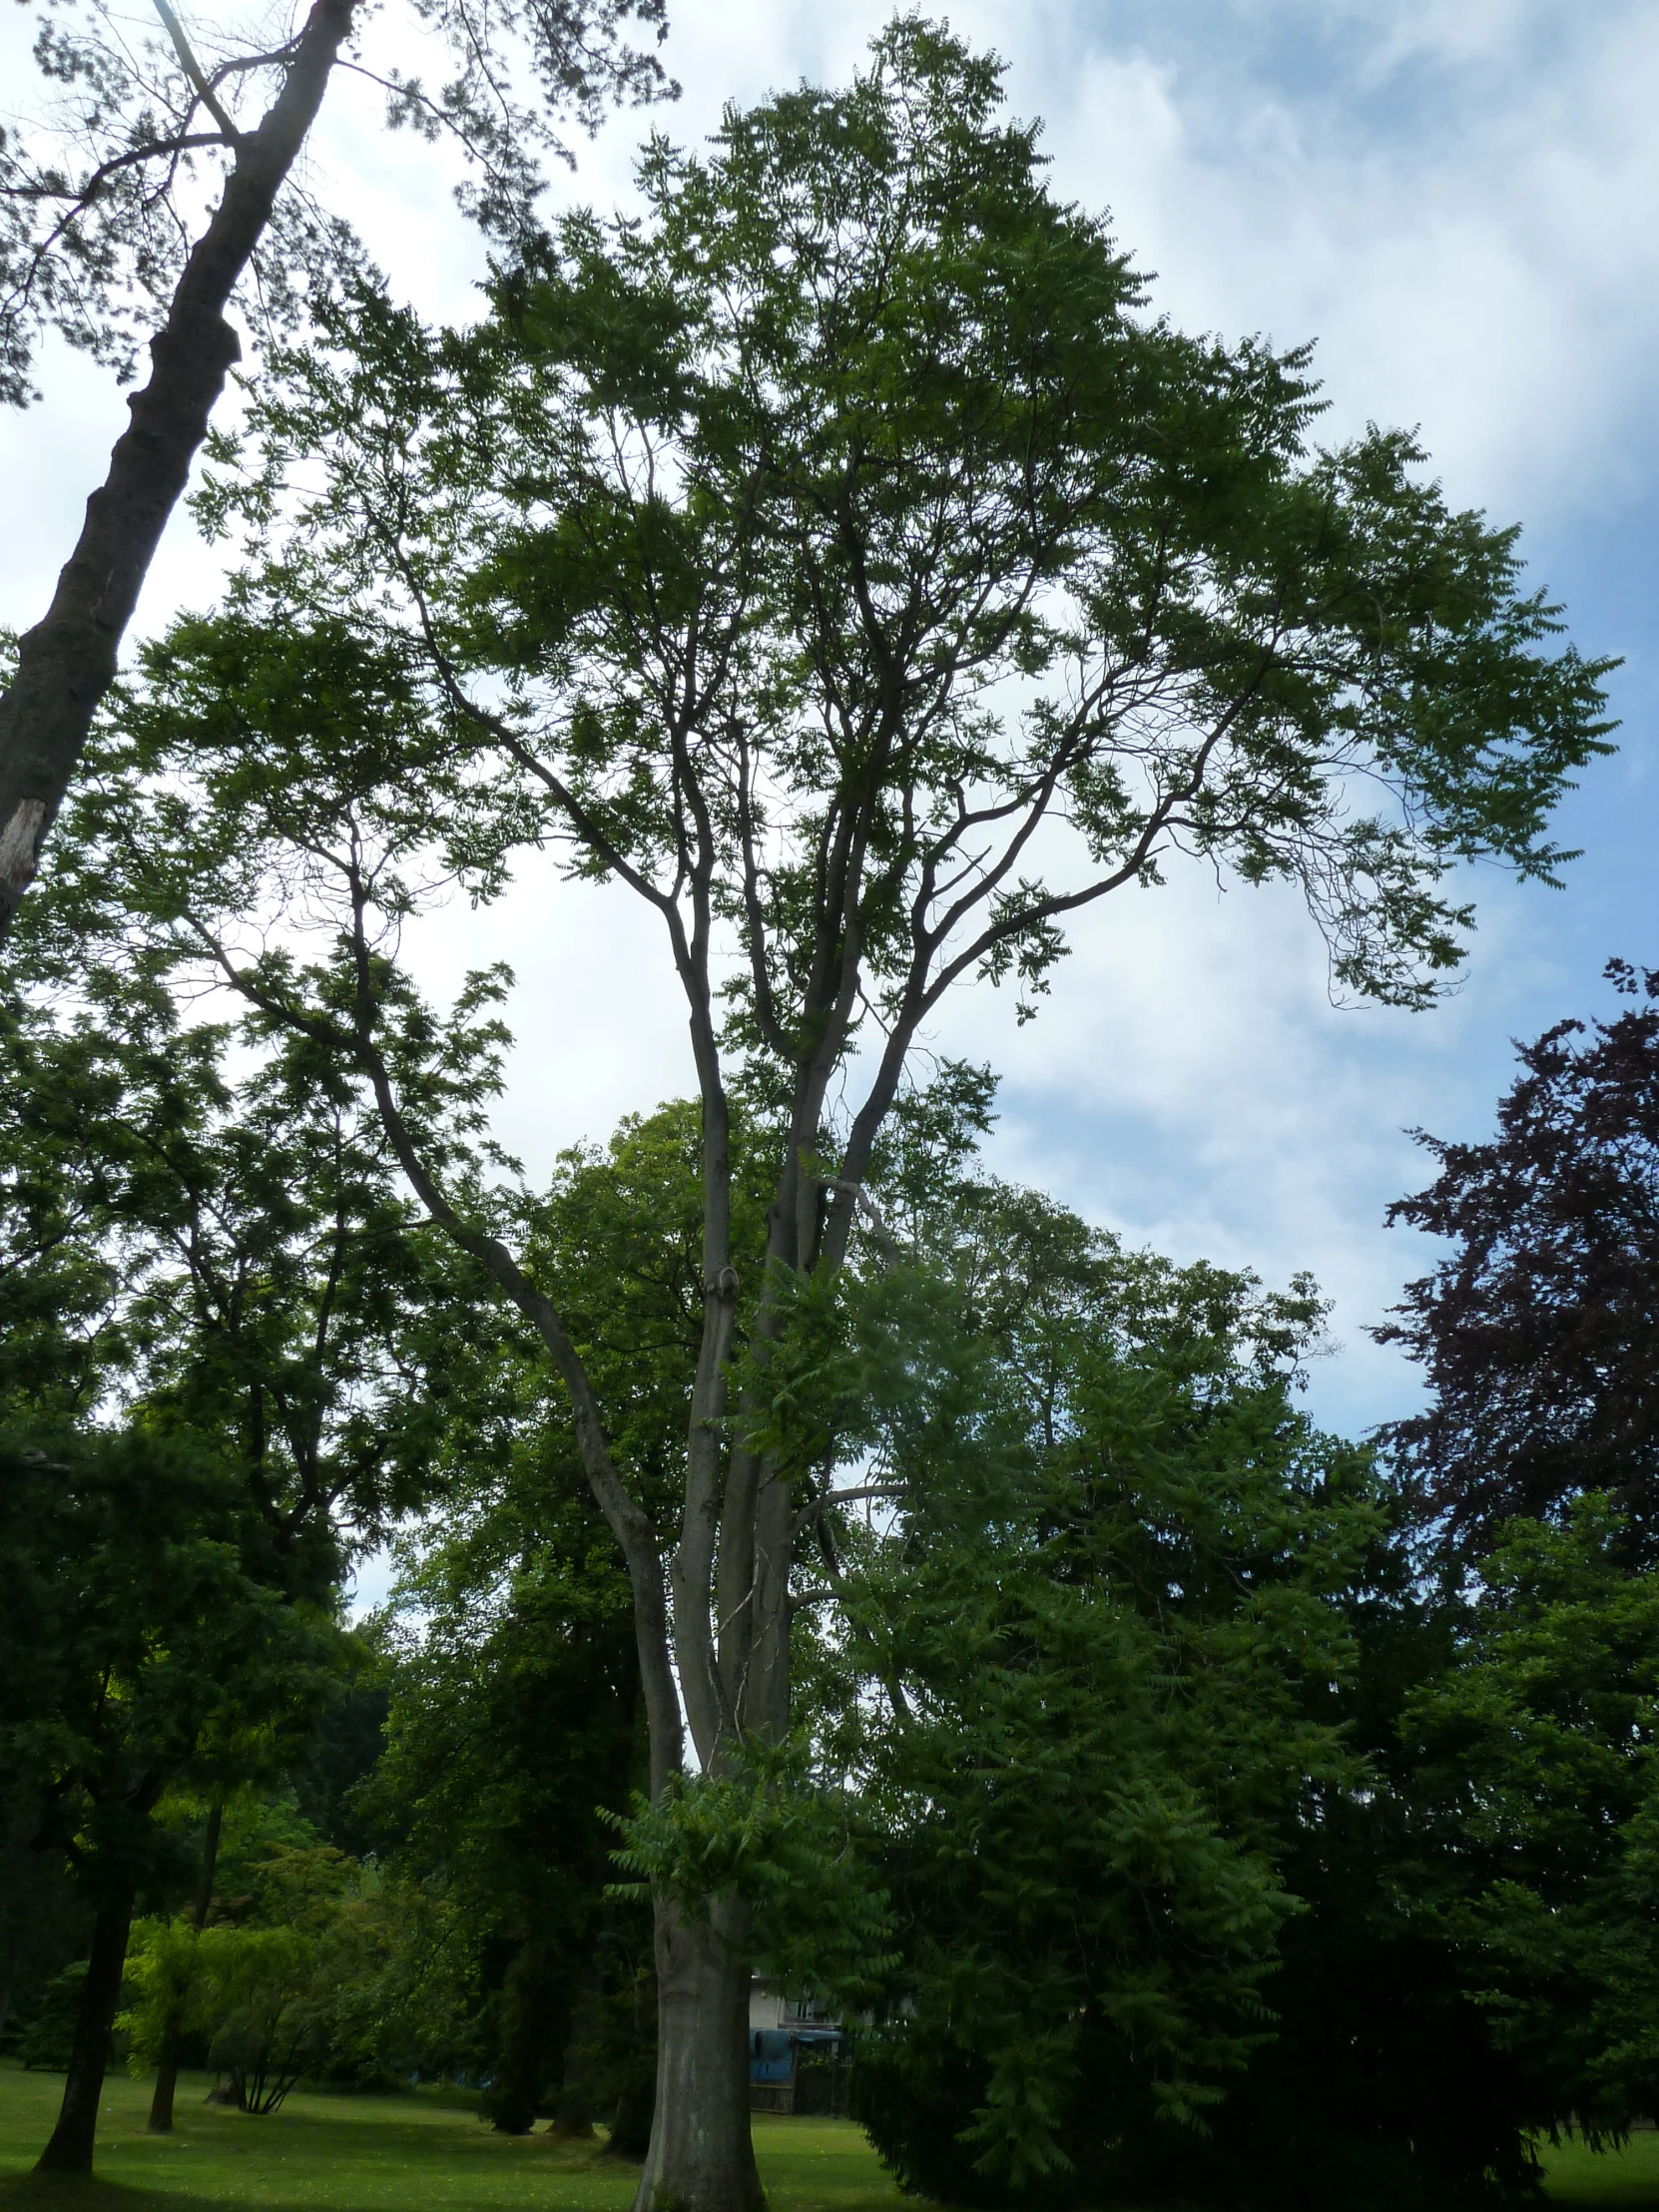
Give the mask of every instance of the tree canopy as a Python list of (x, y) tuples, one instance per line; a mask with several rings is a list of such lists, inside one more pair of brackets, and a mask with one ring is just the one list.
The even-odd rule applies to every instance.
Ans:
[[(1101, 220), (1053, 196), (1030, 128), (1007, 119), (997, 66), (934, 25), (903, 18), (845, 89), (803, 88), (728, 116), (706, 156), (648, 147), (637, 219), (574, 213), (505, 258), (475, 328), (432, 331), (363, 281), (253, 400), (246, 439), (219, 441), (201, 512), (247, 542), (223, 608), (176, 623), (114, 700), (61, 850), (16, 935), (37, 988), (109, 949), (177, 990), (234, 994), (269, 1066), (300, 1068), (507, 1317), (474, 1367), (563, 1411), (571, 1451), (625, 1567), (649, 1757), (626, 1864), (653, 1884), (660, 2021), (657, 2113), (640, 2212), (740, 2212), (760, 2200), (747, 2122), (746, 1990), (782, 1895), (824, 1894), (823, 1943), (877, 1943), (884, 1911), (857, 1872), (839, 1783), (798, 1723), (821, 1607), (850, 1635), (861, 1510), (880, 1504), (893, 1543), (948, 1535), (936, 1495), (1005, 1536), (1013, 1585), (936, 1622), (939, 1714), (1011, 1739), (1065, 1705), (1100, 1795), (1087, 1865), (1101, 1908), (1085, 1932), (1043, 1928), (1045, 1969), (1090, 2012), (1076, 2046), (1191, 2118), (1239, 2056), (1280, 1909), (1264, 1803), (1324, 1769), (1322, 1723), (1288, 1707), (1252, 1650), (1339, 1656), (1352, 1465), (1296, 1426), (1275, 1365), (1310, 1322), (1306, 1291), (1274, 1308), (1226, 1277), (1109, 1266), (1075, 1224), (1024, 1222), (1079, 1306), (1001, 1290), (993, 1223), (904, 1249), (990, 1111), (984, 1072), (925, 1063), (929, 1025), (958, 984), (1013, 984), (1023, 1018), (1056, 983), (1071, 916), (1181, 865), (1300, 887), (1341, 991), (1423, 1008), (1457, 969), (1472, 916), (1458, 869), (1477, 857), (1550, 878), (1552, 805), (1604, 742), (1603, 675), (1561, 640), (1559, 610), (1524, 583), (1514, 532), (1448, 507), (1410, 437), (1380, 431), (1325, 449), (1307, 353), (1176, 332)], [(550, 1211), (487, 1137), (504, 1048), (499, 967), (435, 1008), (417, 986), (419, 932), (447, 900), (575, 874), (643, 902), (683, 991), (697, 1085), (695, 1111), (631, 1130), (608, 1177), (575, 1164)], [(1002, 2125), (1018, 2038), (973, 2053), (977, 2120), (1008, 2174), (1055, 2170), (1071, 2137), (1029, 2105)], [(986, 2006), (1013, 1985), (991, 1891), (1031, 1880), (1032, 1834), (1064, 1806), (1059, 1741), (1049, 1779), (1010, 1809), (992, 1876), (953, 1870), (997, 1930)], [(1138, 1855), (1175, 1854), (1163, 1928), (1125, 1959)], [(977, 1713), (950, 1684), (975, 1625), (1009, 1662)], [(1099, 1711), (1115, 1697), (1150, 1733), (1134, 1754), (1145, 1822), (1110, 1797), (1126, 1745)], [(1136, 1362), (1104, 1320), (1115, 1297), (1156, 1317), (1168, 1357)], [(954, 1274), (975, 1267), (1006, 1334), (962, 1317)], [(533, 977), (541, 1019), (573, 1052), (556, 968)], [(660, 1201), (651, 1238), (618, 1200), (629, 1176)], [(998, 1486), (1037, 1467), (1059, 1486), (1041, 1505)], [(1125, 2054), (1144, 2015), (1156, 2064)]]
[(1462, 1542), (1478, 1545), (1510, 1515), (1557, 1514), (1586, 1492), (1605, 1488), (1616, 1497), (1644, 1554), (1651, 1545), (1659, 1455), (1659, 976), (1614, 961), (1609, 977), (1634, 1003), (1610, 1021), (1558, 1023), (1520, 1053), (1523, 1072), (1499, 1106), (1495, 1138), (1455, 1144), (1421, 1136), (1441, 1170), (1433, 1185), (1391, 1207), (1389, 1218), (1448, 1240), (1452, 1248), (1430, 1274), (1408, 1285), (1399, 1319), (1379, 1333), (1420, 1361), (1432, 1392), (1427, 1409), (1392, 1428), (1394, 1446), (1421, 1486), (1424, 1506)]

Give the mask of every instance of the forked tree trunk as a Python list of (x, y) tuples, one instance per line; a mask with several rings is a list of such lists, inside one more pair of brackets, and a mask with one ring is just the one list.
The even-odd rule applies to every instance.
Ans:
[(115, 677), (120, 645), (165, 526), (183, 492), (240, 343), (224, 311), (268, 224), (275, 201), (313, 121), (351, 17), (354, 0), (315, 0), (275, 101), (258, 128), (240, 138), (221, 203), (186, 263), (165, 324), (151, 342), (152, 374), (130, 400), (131, 422), (114, 447), (105, 483), (88, 500), (85, 523), (43, 620), (20, 638), (15, 678), (0, 699), (0, 938), (36, 870), (41, 845), (68, 788), (100, 704)]
[(80, 1997), (72, 2049), (60, 2113), (53, 2135), (38, 2161), (36, 2171), (91, 2172), (98, 2113), (115, 2016), (118, 2008), (135, 1896), (131, 1888), (101, 1909), (95, 1922), (87, 1972)]
[(633, 2212), (759, 2212), (765, 2201), (754, 2156), (750, 2117), (748, 2043), (750, 1970), (748, 1910), (729, 1902), (715, 1904), (706, 1923), (685, 1919), (671, 1906), (659, 1906), (656, 1935), (659, 2011), (657, 2098), (651, 2142)]

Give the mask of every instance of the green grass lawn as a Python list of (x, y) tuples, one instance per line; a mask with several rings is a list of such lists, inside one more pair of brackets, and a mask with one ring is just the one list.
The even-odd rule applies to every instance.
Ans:
[[(27, 2172), (52, 2129), (63, 2078), (0, 2063), (0, 2212), (33, 2205), (85, 2208), (87, 2212), (628, 2212), (637, 2171), (545, 2137), (500, 2138), (467, 2111), (429, 2096), (381, 2098), (296, 2095), (270, 2119), (256, 2119), (202, 2104), (203, 2079), (181, 2078), (176, 2134), (155, 2139), (144, 2132), (151, 2084), (115, 2074), (106, 2086), (96, 2179), (90, 2183), (35, 2180)], [(755, 2123), (758, 2158), (774, 2212), (895, 2212), (904, 2202), (856, 2127), (847, 2122), (761, 2117)], [(1575, 2143), (1545, 2154), (1551, 2201), (1659, 2212), (1659, 2133), (1643, 2132), (1620, 2154), (1593, 2155)]]
[(1569, 2142), (1556, 2151), (1546, 2148), (1543, 2155), (1548, 2177), (1548, 2193), (1552, 2201), (1570, 2205), (1659, 2208), (1659, 2133), (1644, 2130), (1632, 2136), (1623, 2152), (1593, 2154), (1581, 2144)]
[[(470, 2112), (421, 2096), (380, 2098), (294, 2095), (271, 2118), (257, 2119), (202, 2104), (205, 2080), (181, 2077), (175, 2134), (156, 2138), (144, 2132), (151, 2084), (113, 2074), (106, 2086), (94, 2183), (31, 2179), (27, 2172), (52, 2129), (63, 2077), (0, 2064), (0, 2208), (61, 2204), (101, 2212), (628, 2212), (638, 2169), (535, 2136), (513, 2139), (495, 2135)], [(776, 2212), (894, 2212), (904, 2201), (880, 2169), (860, 2130), (847, 2122), (758, 2117), (754, 2125), (763, 2180)]]

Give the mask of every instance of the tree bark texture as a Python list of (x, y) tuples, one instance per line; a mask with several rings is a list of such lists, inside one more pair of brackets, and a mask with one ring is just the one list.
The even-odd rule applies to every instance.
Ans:
[(98, 708), (116, 675), (120, 645), (166, 523), (178, 502), (241, 344), (224, 311), (270, 220), (276, 198), (317, 113), (335, 58), (351, 22), (354, 0), (316, 0), (294, 46), (279, 93), (256, 131), (240, 137), (220, 205), (184, 268), (166, 323), (152, 340), (150, 380), (128, 401), (132, 419), (113, 449), (106, 481), (88, 500), (85, 522), (44, 619), (21, 638), (15, 679), (0, 700), (0, 938), (36, 871), (42, 843), (68, 790)]
[(52, 2136), (37, 2163), (36, 2171), (91, 2172), (98, 2112), (115, 2016), (118, 2008), (134, 1904), (134, 1892), (129, 1888), (100, 1911), (95, 1921), (87, 1973), (83, 1983), (69, 2065), (59, 2117)]
[(562, 2078), (549, 2131), (572, 2141), (594, 2138), (593, 2052), (602, 2006), (601, 1961), (597, 1939), (591, 1939), (577, 1982), (569, 2019)]
[[(184, 2022), (182, 2006), (169, 2017), (164, 2036), (147, 2127), (150, 2132), (171, 2132), (174, 2125), (174, 2107)], [(206, 1924), (212, 1904), (223, 1815), (223, 1803), (217, 1799), (211, 1808), (204, 1839), (202, 1874), (193, 1911), (193, 1928), (199, 1936)]]
[(659, 2039), (655, 2125), (633, 2212), (760, 2212), (765, 2202), (753, 2151), (749, 2102), (748, 2032), (750, 1975), (748, 1911), (734, 1903), (716, 1902), (706, 1922), (683, 1918), (671, 1902), (659, 1905), (656, 1928)]
[(164, 2133), (173, 2131), (182, 2031), (178, 2020), (169, 2021), (163, 2040), (147, 2125), (148, 2132)]
[(609, 2128), (605, 2154), (642, 2162), (649, 2149), (655, 2118), (659, 2011), (655, 1970), (638, 1975), (633, 1992), (633, 2039)]
[(497, 2132), (520, 2136), (530, 2132), (569, 2032), (571, 2005), (569, 1962), (557, 1948), (534, 1936), (525, 1940), (508, 1969), (501, 1994), (499, 2043), (492, 2084), (481, 2107)]

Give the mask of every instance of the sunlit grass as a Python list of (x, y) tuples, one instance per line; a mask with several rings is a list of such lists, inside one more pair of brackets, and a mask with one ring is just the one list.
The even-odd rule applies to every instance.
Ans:
[[(57, 2203), (108, 2212), (626, 2212), (637, 2184), (637, 2168), (549, 2140), (544, 2132), (517, 2139), (499, 2137), (468, 2112), (433, 2098), (293, 2095), (278, 2114), (259, 2120), (203, 2104), (204, 2080), (181, 2079), (176, 2132), (153, 2138), (145, 2130), (151, 2084), (113, 2075), (106, 2087), (94, 2183), (33, 2180), (27, 2172), (52, 2129), (63, 2078), (0, 2064), (0, 2206)], [(756, 2118), (756, 2143), (765, 2183), (775, 2212), (893, 2212), (903, 2201), (855, 2126), (841, 2121)]]
[(1659, 2133), (1647, 2130), (1632, 2135), (1624, 2151), (1597, 2154), (1575, 2141), (1544, 2153), (1550, 2199), (1566, 2204), (1591, 2206), (1659, 2208)]
[[(515, 2140), (496, 2135), (467, 2110), (437, 2096), (363, 2097), (296, 2095), (270, 2119), (254, 2119), (203, 2104), (204, 2079), (182, 2078), (175, 2134), (157, 2139), (144, 2131), (151, 2084), (115, 2075), (107, 2084), (94, 2181), (34, 2180), (28, 2170), (51, 2131), (63, 2078), (0, 2063), (0, 2208), (53, 2205), (93, 2212), (628, 2212), (638, 2172), (587, 2149), (555, 2144), (542, 2132)], [(905, 2203), (856, 2127), (844, 2121), (756, 2117), (757, 2155), (774, 2212), (894, 2212)], [(1573, 2142), (1546, 2153), (1550, 2199), (1565, 2204), (1659, 2211), (1659, 2134), (1643, 2132), (1622, 2153), (1595, 2155)]]

